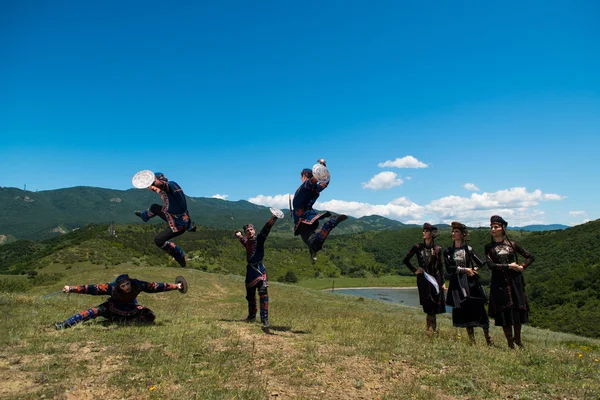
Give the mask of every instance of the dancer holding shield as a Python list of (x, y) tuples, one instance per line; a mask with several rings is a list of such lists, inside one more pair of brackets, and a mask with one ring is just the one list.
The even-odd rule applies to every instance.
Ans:
[[(434, 240), (438, 233), (438, 228), (428, 223), (423, 224), (423, 243), (415, 244), (410, 250), (402, 262), (417, 276), (417, 283), (420, 302), (426, 315), (427, 331), (437, 332), (437, 326), (436, 315), (441, 314), (446, 312), (444, 294), (445, 286), (441, 247), (434, 244)], [(417, 255), (418, 269), (411, 264), (410, 259), (415, 255)]]
[(258, 235), (255, 234), (255, 230), (253, 224), (248, 224), (243, 227), (244, 233), (236, 230), (235, 234), (246, 251), (246, 256), (247, 262), (245, 283), (246, 289), (246, 297), (248, 304), (248, 314), (246, 321), (250, 322), (255, 321), (257, 312), (256, 295), (256, 291), (258, 291), (260, 307), (260, 318), (266, 333), (269, 329), (268, 312), (268, 282), (266, 269), (263, 263), (264, 255), (264, 244), (269, 234), (272, 227), (278, 219), (284, 217), (283, 211), (271, 207), (272, 216), (266, 223)]
[[(529, 309), (522, 272), (534, 261), (534, 256), (517, 243), (509, 239), (506, 232), (507, 223), (501, 216), (493, 215), (490, 221), (492, 242), (485, 246), (488, 264), (492, 271), (490, 290), (489, 316), (495, 319), (495, 325), (503, 328), (509, 348), (514, 349), (514, 344), (522, 348), (521, 328), (523, 324), (528, 322), (528, 313)], [(526, 259), (523, 263), (519, 264), (518, 253)]]
[(294, 235), (299, 235), (309, 248), (311, 263), (315, 264), (317, 252), (321, 250), (324, 242), (331, 230), (341, 222), (348, 218), (343, 214), (331, 217), (318, 231), (319, 223), (318, 221), (331, 215), (331, 212), (319, 213), (312, 208), (320, 194), (328, 185), (330, 180), (330, 176), (324, 159), (320, 159), (313, 169), (306, 168), (301, 171), (301, 179), (302, 183), (296, 191), (293, 199)]
[(474, 253), (472, 247), (467, 244), (468, 230), (464, 224), (457, 222), (451, 222), (453, 245), (444, 251), (444, 257), (446, 269), (450, 276), (447, 300), (447, 304), (453, 307), (452, 314), (452, 320), (455, 327), (466, 328), (470, 341), (475, 344), (474, 327), (481, 327), (488, 345), (494, 345), (489, 333), (489, 320), (485, 308), (487, 301), (487, 296), (479, 281), (478, 269), (485, 263)]
[(132, 181), (135, 187), (142, 188), (146, 188), (159, 194), (163, 202), (162, 206), (158, 204), (152, 204), (149, 209), (142, 212), (136, 210), (135, 214), (145, 222), (156, 216), (162, 219), (168, 223), (168, 227), (157, 235), (154, 240), (156, 245), (168, 253), (176, 261), (183, 267), (187, 266), (184, 251), (177, 245), (170, 240), (188, 231), (194, 232), (196, 228), (192, 226), (192, 222), (188, 212), (185, 195), (181, 187), (175, 181), (170, 181), (160, 172), (155, 173), (145, 170), (137, 173), (134, 177)]
[(125, 322), (152, 323), (157, 316), (151, 310), (138, 304), (136, 297), (142, 292), (153, 293), (176, 290), (183, 293), (187, 292), (187, 283), (183, 277), (177, 277), (175, 284), (168, 283), (148, 282), (130, 278), (126, 273), (117, 277), (114, 282), (96, 285), (64, 286), (63, 292), (96, 295), (106, 295), (110, 296), (105, 302), (98, 306), (81, 312), (64, 321), (55, 323), (56, 330), (60, 330), (68, 328), (85, 321), (102, 316), (110, 321)]

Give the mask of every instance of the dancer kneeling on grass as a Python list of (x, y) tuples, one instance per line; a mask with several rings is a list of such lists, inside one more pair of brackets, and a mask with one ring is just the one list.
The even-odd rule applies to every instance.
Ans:
[[(522, 324), (527, 323), (529, 307), (525, 291), (525, 285), (522, 272), (534, 261), (534, 256), (515, 242), (510, 240), (506, 233), (507, 222), (501, 217), (496, 215), (491, 217), (491, 230), (492, 242), (485, 246), (488, 264), (492, 271), (490, 290), (489, 316), (495, 319), (495, 325), (503, 328), (510, 349), (514, 349), (514, 344), (522, 348), (521, 330)], [(523, 263), (519, 264), (518, 253), (526, 259)]]
[(464, 224), (457, 222), (451, 222), (453, 246), (444, 251), (445, 268), (450, 275), (450, 282), (446, 301), (448, 305), (452, 307), (452, 319), (454, 327), (466, 328), (470, 341), (475, 344), (474, 327), (481, 327), (488, 345), (493, 345), (489, 332), (489, 320), (485, 308), (487, 301), (487, 296), (479, 281), (478, 269), (485, 263), (474, 253), (472, 247), (465, 242), (469, 232)]
[(126, 273), (118, 276), (114, 282), (96, 285), (68, 286), (64, 286), (63, 292), (96, 295), (110, 295), (107, 301), (94, 308), (83, 311), (73, 316), (62, 322), (56, 322), (55, 326), (57, 330), (68, 328), (82, 322), (101, 316), (111, 321), (122, 322), (129, 322), (150, 323), (154, 321), (156, 316), (151, 310), (138, 304), (136, 297), (142, 292), (153, 293), (176, 290), (182, 290), (184, 283), (173, 284), (169, 283), (146, 282), (135, 279), (130, 279)]
[[(417, 275), (417, 283), (419, 294), (420, 303), (424, 311), (427, 315), (426, 319), (427, 323), (427, 331), (437, 332), (437, 326), (436, 315), (441, 314), (446, 312), (444, 294), (445, 284), (442, 257), (442, 252), (440, 246), (435, 245), (434, 239), (438, 233), (438, 228), (428, 223), (423, 224), (423, 243), (415, 244), (404, 259), (403, 262), (411, 271)], [(411, 264), (410, 259), (416, 254), (417, 255), (418, 269)]]
[[(258, 235), (255, 235), (255, 230), (253, 224), (248, 224), (243, 227), (244, 232), (243, 236), (239, 230), (234, 233), (246, 250), (247, 265), (245, 282), (246, 290), (246, 297), (248, 304), (248, 314), (246, 321), (250, 322), (255, 321), (257, 312), (256, 295), (258, 289), (260, 308), (260, 318), (265, 329), (269, 329), (268, 312), (268, 282), (266, 269), (263, 263), (264, 255), (264, 243), (272, 227), (278, 219), (274, 214), (266, 223)], [(283, 214), (278, 210), (281, 216)]]

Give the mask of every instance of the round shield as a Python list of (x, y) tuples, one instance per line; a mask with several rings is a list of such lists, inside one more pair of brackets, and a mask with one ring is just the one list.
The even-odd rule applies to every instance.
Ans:
[(317, 180), (317, 181), (321, 182), (328, 183), (330, 179), (330, 174), (327, 167), (319, 163), (314, 165), (312, 169), (313, 175)]
[(132, 181), (133, 186), (137, 188), (147, 188), (155, 181), (155, 176), (153, 172), (149, 170), (143, 170), (138, 172), (133, 176)]
[(182, 288), (177, 290), (184, 294), (188, 291), (188, 286), (187, 282), (183, 276), (177, 276), (175, 280), (175, 281), (177, 284), (182, 283)]
[(278, 218), (282, 218), (284, 217), (284, 213), (279, 209), (275, 208), (270, 208), (271, 214)]

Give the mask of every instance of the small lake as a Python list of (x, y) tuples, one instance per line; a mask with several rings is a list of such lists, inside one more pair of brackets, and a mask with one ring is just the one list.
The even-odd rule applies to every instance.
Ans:
[[(349, 288), (347, 289), (335, 289), (333, 293), (345, 294), (360, 297), (368, 298), (400, 304), (411, 307), (421, 308), (419, 301), (418, 288)], [(447, 312), (451, 312), (451, 307), (446, 307)]]

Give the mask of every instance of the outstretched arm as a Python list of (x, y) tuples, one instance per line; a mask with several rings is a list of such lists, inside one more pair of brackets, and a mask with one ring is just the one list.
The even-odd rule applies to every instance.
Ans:
[(63, 291), (67, 293), (73, 293), (95, 295), (108, 295), (112, 294), (114, 286), (113, 284), (105, 283), (106, 284), (92, 285), (70, 286), (64, 286)]
[(154, 282), (137, 281), (136, 284), (140, 285), (143, 291), (147, 293), (155, 293), (168, 291), (177, 290), (181, 288), (181, 283), (177, 284)]

